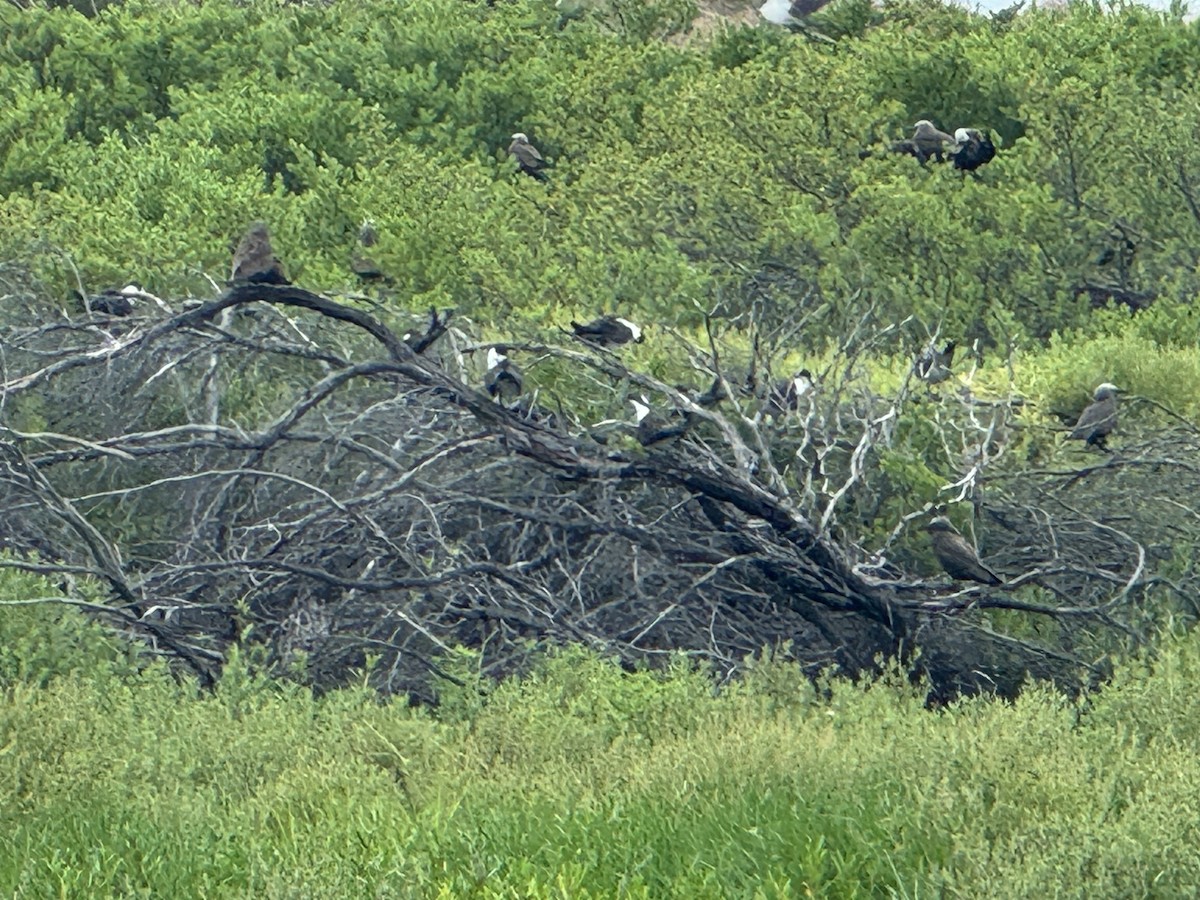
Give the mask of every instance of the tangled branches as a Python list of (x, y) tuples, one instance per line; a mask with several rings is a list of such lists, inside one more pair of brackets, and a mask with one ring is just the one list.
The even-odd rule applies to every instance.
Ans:
[[(636, 666), (686, 651), (727, 676), (762, 647), (780, 647), (815, 673), (829, 667), (858, 674), (887, 657), (915, 658), (942, 695), (985, 688), (1011, 692), (1029, 675), (1076, 683), (1080, 673), (1100, 674), (1097, 658), (1148, 627), (1139, 605), (1154, 588), (1187, 597), (1185, 585), (1153, 573), (1134, 531), (1097, 514), (1086, 491), (1115, 460), (1087, 472), (1047, 472), (1038, 483), (996, 469), (1014, 428), (1014, 405), (943, 400), (932, 418), (907, 386), (890, 399), (852, 387), (850, 353), (808, 393), (770, 403), (770, 372), (758, 371), (761, 391), (723, 370), (716, 343), (689, 356), (714, 384), (705, 398), (626, 367), (617, 355), (579, 343), (510, 345), (510, 352), (591, 373), (615, 416), (602, 428), (530, 391), (509, 407), (483, 392), (475, 346), (440, 313), (403, 338), (378, 317), (296, 288), (247, 284), (188, 311), (146, 318), (62, 320), (11, 326), (5, 334), (0, 489), (8, 515), (0, 531), (9, 566), (63, 575), (66, 603), (77, 579), (96, 579), (110, 597), (98, 614), (211, 681), (233, 642), (260, 642), (281, 668), (303, 658), (311, 681), (333, 685), (373, 656), (378, 687), (433, 700), (440, 659), (457, 645), (475, 648), (490, 676), (519, 671), (539, 645), (578, 641)], [(933, 420), (945, 451), (949, 498), (973, 502), (989, 535), (985, 553), (1010, 576), (1003, 588), (956, 590), (906, 574), (929, 563), (907, 526), (928, 512), (910, 508), (888, 536), (855, 533), (855, 523), (880, 519), (893, 499), (889, 466), (912, 427)], [(672, 443), (643, 447), (621, 407), (632, 389), (685, 424)]]

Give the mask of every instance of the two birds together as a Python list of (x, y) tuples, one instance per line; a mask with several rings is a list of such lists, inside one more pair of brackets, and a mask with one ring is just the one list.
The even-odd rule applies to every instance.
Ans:
[[(261, 222), (256, 222), (251, 225), (238, 244), (233, 255), (229, 284), (250, 283), (290, 285), (281, 262), (273, 251), (267, 226)], [(78, 291), (73, 292), (87, 312), (117, 317), (129, 316), (133, 312), (135, 303), (143, 293), (140, 284), (133, 282), (120, 289), (106, 289), (95, 295), (87, 297)]]
[(996, 148), (990, 137), (973, 128), (957, 128), (953, 136), (940, 130), (929, 120), (922, 119), (915, 123), (912, 137), (892, 144), (889, 148), (890, 152), (910, 154), (923, 164), (932, 157), (941, 163), (948, 156), (956, 169), (972, 171), (991, 161), (996, 154)]
[[(981, 562), (975, 550), (945, 516), (936, 516), (926, 527), (936, 557), (946, 572), (955, 580), (973, 581), (987, 585), (999, 585), (1004, 581), (992, 570)], [(1068, 438), (1105, 448), (1105, 439), (1115, 429), (1117, 422), (1117, 396), (1120, 389), (1108, 382), (1098, 385), (1093, 394), (1093, 400), (1080, 415)]]
[[(744, 395), (758, 398), (761, 402), (760, 412), (775, 418), (786, 416), (787, 412), (799, 410), (801, 398), (809, 394), (815, 387), (813, 376), (807, 368), (802, 368), (789, 377), (776, 380), (761, 388), (753, 367), (747, 374), (741, 390)], [(719, 380), (715, 386), (719, 387)]]
[[(695, 417), (690, 413), (677, 413), (668, 419), (651, 409), (648, 398), (643, 394), (640, 399), (631, 399), (635, 414), (635, 437), (643, 447), (660, 446), (677, 441), (691, 428)], [(484, 387), (488, 394), (499, 403), (510, 406), (519, 400), (524, 390), (523, 374), (509, 357), (507, 345), (496, 345), (488, 349), (487, 370), (484, 379)], [(579, 340), (601, 348), (610, 348), (644, 341), (644, 333), (637, 324), (627, 319), (611, 315), (604, 315), (588, 323), (571, 322), (574, 336)], [(719, 377), (708, 390), (696, 398), (696, 403), (703, 408), (711, 408), (726, 397)]]
[[(930, 120), (922, 119), (915, 123), (913, 137), (890, 144), (889, 151), (913, 155), (923, 164), (932, 157), (941, 163), (948, 156), (957, 170), (972, 171), (991, 161), (996, 156), (996, 148), (989, 136), (974, 128), (957, 128), (953, 136), (938, 129)], [(547, 181), (545, 159), (524, 132), (512, 133), (507, 153), (516, 159), (520, 171), (540, 181)]]
[[(644, 341), (644, 333), (637, 324), (627, 319), (612, 315), (603, 315), (585, 325), (572, 320), (571, 325), (575, 338), (603, 349)], [(484, 386), (491, 397), (507, 405), (516, 402), (523, 390), (523, 377), (519, 369), (508, 357), (508, 348), (502, 344), (489, 348)]]
[[(267, 226), (262, 222), (254, 222), (243, 236), (234, 251), (230, 279), (231, 284), (249, 283), (270, 284), (284, 286), (292, 284), (286, 275), (283, 265), (274, 252)], [(362, 281), (386, 281), (387, 277), (374, 260), (361, 252), (351, 259), (351, 268)], [(361, 248), (368, 249), (376, 244), (378, 236), (371, 222), (367, 219), (361, 226), (358, 238)]]
[(932, 344), (928, 345), (917, 357), (915, 364), (915, 371), (918, 378), (928, 384), (933, 385), (939, 384), (947, 380), (951, 375), (954, 354), (957, 346), (955, 340), (948, 340), (940, 351)]
[[(1099, 385), (1094, 391), (1091, 403), (1081, 412), (1067, 439), (1085, 441), (1087, 445), (1106, 449), (1106, 438), (1115, 430), (1117, 423), (1117, 397), (1119, 390), (1115, 385), (1106, 382)], [(928, 346), (916, 359), (915, 372), (922, 381), (932, 385), (938, 384), (950, 378), (956, 342), (950, 339), (940, 351), (933, 345)]]

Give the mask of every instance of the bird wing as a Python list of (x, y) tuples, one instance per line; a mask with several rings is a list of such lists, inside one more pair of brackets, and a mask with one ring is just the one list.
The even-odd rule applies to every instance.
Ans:
[(261, 272), (265, 272), (278, 265), (278, 260), (275, 258), (269, 238), (252, 231), (242, 238), (233, 257), (232, 272), (232, 279), (244, 278)]
[(943, 566), (953, 578), (974, 580), (983, 583), (1001, 583), (1002, 579), (979, 560), (976, 550), (961, 535), (954, 533), (945, 533), (934, 545), (935, 552)]
[(1106, 434), (1112, 430), (1116, 422), (1116, 403), (1109, 399), (1092, 402), (1080, 416), (1070, 436), (1073, 439), (1087, 439), (1096, 433)]
[(530, 144), (526, 143), (513, 142), (508, 151), (517, 157), (519, 162), (528, 167), (533, 168), (538, 168), (544, 161), (542, 156), (538, 150)]

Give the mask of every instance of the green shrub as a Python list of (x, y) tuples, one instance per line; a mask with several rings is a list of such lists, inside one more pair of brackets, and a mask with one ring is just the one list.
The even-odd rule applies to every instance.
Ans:
[[(64, 592), (55, 580), (5, 568), (0, 570), (0, 689), (16, 685), (43, 686), (60, 677), (83, 673), (96, 678), (101, 674), (124, 675), (135, 670), (139, 654), (102, 624), (89, 620), (77, 609), (64, 604)], [(100, 592), (82, 583), (71, 594), (85, 600), (99, 600)]]

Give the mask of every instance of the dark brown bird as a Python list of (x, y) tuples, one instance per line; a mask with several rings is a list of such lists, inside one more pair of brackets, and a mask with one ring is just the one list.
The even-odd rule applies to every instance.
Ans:
[(932, 344), (926, 347), (918, 357), (915, 364), (915, 370), (918, 377), (926, 383), (933, 385), (946, 381), (951, 376), (953, 359), (956, 348), (956, 342), (950, 339), (939, 352)]
[(954, 527), (948, 518), (941, 515), (931, 520), (925, 529), (929, 534), (935, 555), (945, 571), (955, 580), (973, 581), (987, 585), (998, 585), (1003, 583), (1002, 579), (994, 572), (980, 561), (976, 551)]
[(955, 169), (972, 171), (991, 161), (996, 156), (996, 149), (990, 137), (973, 128), (958, 128), (954, 134), (955, 145), (949, 154)]
[(772, 384), (768, 392), (766, 404), (767, 412), (776, 416), (784, 415), (789, 411), (799, 409), (800, 398), (808, 394), (814, 388), (811, 373), (806, 369), (801, 369), (790, 378), (778, 380)]
[(645, 339), (641, 328), (630, 320), (611, 315), (606, 315), (586, 324), (581, 324), (572, 320), (571, 326), (577, 338), (602, 347), (618, 346), (632, 342), (640, 343)]
[(546, 165), (542, 156), (535, 146), (530, 143), (526, 134), (519, 132), (512, 134), (512, 139), (507, 152), (515, 158), (521, 171), (540, 181), (546, 181), (546, 176), (543, 171)]
[(1106, 450), (1105, 440), (1117, 426), (1117, 396), (1119, 389), (1111, 383), (1102, 383), (1095, 389), (1092, 402), (1082, 412), (1067, 439), (1084, 440), (1088, 446), (1094, 445)]
[(696, 398), (697, 405), (703, 408), (708, 409), (715, 407), (728, 398), (728, 394), (721, 378), (716, 375), (711, 385), (707, 390)]
[(136, 283), (131, 283), (118, 290), (109, 288), (96, 295), (86, 297), (78, 291), (71, 292), (83, 307), (85, 312), (116, 317), (124, 317), (133, 313), (136, 299), (141, 292), (141, 287)]
[(249, 228), (239, 243), (233, 257), (231, 276), (231, 281), (281, 285), (291, 285), (285, 274), (283, 266), (273, 251), (267, 226), (261, 222), (255, 222)]
[(666, 446), (676, 442), (688, 431), (692, 423), (689, 415), (676, 414), (671, 422), (650, 409), (648, 399), (643, 395), (640, 400), (630, 399), (635, 409), (636, 425), (635, 437), (643, 447)]
[(511, 404), (519, 398), (523, 390), (523, 377), (520, 371), (507, 356), (507, 347), (497, 346), (488, 350), (488, 370), (485, 376), (484, 385), (489, 395), (501, 403)]
[(358, 240), (361, 250), (351, 258), (351, 269), (359, 279), (366, 282), (385, 281), (387, 277), (373, 257), (363, 252), (377, 244), (378, 237), (372, 222), (368, 219), (363, 221), (359, 231)]

